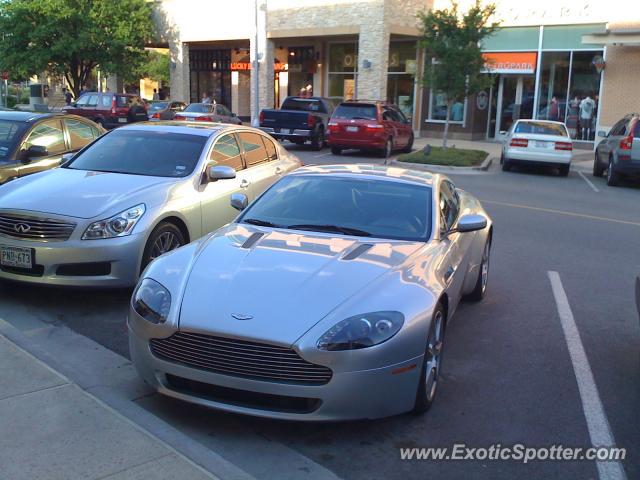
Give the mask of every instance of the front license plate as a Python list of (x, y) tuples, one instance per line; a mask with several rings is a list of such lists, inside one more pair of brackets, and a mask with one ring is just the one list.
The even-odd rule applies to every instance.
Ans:
[(550, 143), (545, 141), (535, 141), (535, 147), (538, 148), (545, 148), (545, 149), (549, 147)]
[(121, 123), (127, 123), (127, 118), (118, 118), (118, 122)]
[(358, 127), (356, 126), (347, 126), (346, 129), (347, 132), (358, 132)]
[(33, 253), (32, 249), (26, 248), (11, 247), (5, 246), (0, 246), (0, 265), (10, 267), (29, 269), (33, 269)]

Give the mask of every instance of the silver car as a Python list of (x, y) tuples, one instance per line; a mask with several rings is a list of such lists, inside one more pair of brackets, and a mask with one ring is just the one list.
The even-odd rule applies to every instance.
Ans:
[(299, 167), (300, 162), (266, 135), (253, 128), (210, 124), (194, 125), (182, 122), (153, 122), (136, 124), (111, 131), (82, 150), (61, 167), (16, 180), (0, 187), (0, 278), (51, 285), (125, 287), (134, 285), (142, 269), (155, 258), (220, 227), (233, 220), (237, 212), (229, 205), (231, 194), (241, 192), (252, 200), (285, 173)]
[(607, 183), (610, 187), (619, 185), (621, 177), (628, 176), (640, 177), (640, 115), (634, 114), (626, 116), (615, 124), (607, 134), (603, 131), (598, 132), (598, 137), (605, 137), (597, 144), (593, 168), (593, 175), (600, 178), (604, 171), (607, 170)]
[(273, 418), (303, 420), (339, 420), (383, 417), (409, 411), (423, 412), (432, 405), (438, 385), (446, 327), (463, 296), (479, 301), (486, 292), (493, 224), (479, 202), (443, 176), (391, 167), (351, 165), (302, 168), (280, 180), (246, 209), (247, 199), (242, 193), (232, 196), (233, 206), (244, 211), (233, 223), (198, 241), (162, 257), (148, 267), (133, 294), (128, 322), (131, 358), (142, 378), (159, 392), (175, 398), (223, 410)]

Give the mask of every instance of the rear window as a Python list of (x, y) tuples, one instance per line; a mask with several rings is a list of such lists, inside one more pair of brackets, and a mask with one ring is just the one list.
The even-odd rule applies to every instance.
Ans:
[(315, 112), (326, 113), (326, 110), (322, 102), (316, 99), (294, 98), (287, 98), (283, 103), (281, 109), (284, 110), (293, 110)]
[(640, 137), (640, 120), (636, 120), (634, 131), (634, 137), (636, 138)]
[(166, 109), (168, 105), (168, 102), (157, 102), (150, 105), (149, 108), (150, 111), (157, 111)]
[(561, 124), (557, 124), (542, 122), (519, 122), (515, 128), (514, 133), (543, 135), (560, 136), (568, 137), (568, 135), (565, 127)]
[(375, 105), (359, 104), (340, 104), (335, 110), (331, 118), (339, 119), (368, 120), (377, 120), (377, 109)]
[(213, 112), (214, 105), (210, 104), (203, 104), (199, 103), (201, 104), (191, 104), (185, 108), (184, 112), (203, 113), (209, 113)]

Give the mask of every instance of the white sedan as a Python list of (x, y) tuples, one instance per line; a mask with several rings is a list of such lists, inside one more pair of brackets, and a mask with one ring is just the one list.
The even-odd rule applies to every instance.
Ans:
[(508, 132), (501, 132), (505, 137), (502, 149), (501, 161), (502, 171), (509, 171), (511, 167), (517, 164), (556, 166), (559, 170), (561, 176), (568, 176), (572, 155), (572, 142), (564, 123), (560, 122), (541, 120), (517, 120)]

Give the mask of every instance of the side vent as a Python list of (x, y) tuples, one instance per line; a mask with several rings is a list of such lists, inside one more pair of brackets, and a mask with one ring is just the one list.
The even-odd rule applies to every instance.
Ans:
[(264, 233), (258, 232), (254, 232), (241, 246), (241, 248), (244, 248), (248, 249), (254, 246), (264, 235)]
[(373, 247), (373, 245), (371, 244), (361, 244), (343, 257), (342, 260), (349, 261), (349, 260), (353, 260), (357, 258), (361, 255), (363, 254)]

